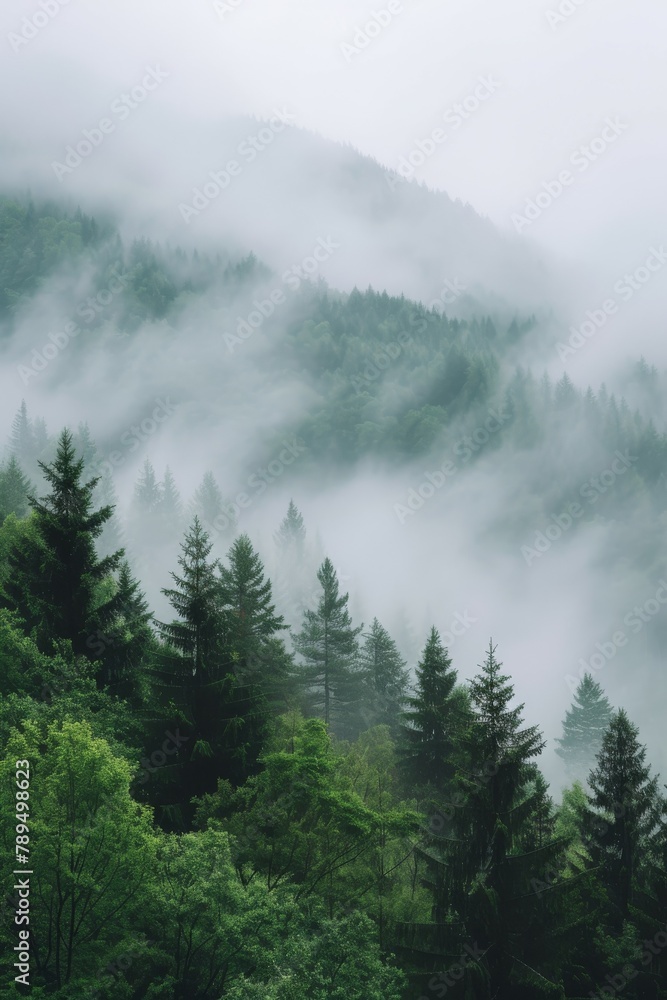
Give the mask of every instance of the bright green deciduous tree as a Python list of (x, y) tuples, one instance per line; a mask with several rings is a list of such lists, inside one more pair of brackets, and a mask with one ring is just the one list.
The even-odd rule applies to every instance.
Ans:
[[(94, 738), (87, 723), (65, 721), (51, 724), (45, 731), (36, 722), (28, 722), (21, 732), (13, 731), (0, 768), (1, 841), (5, 856), (14, 855), (16, 831), (16, 761), (29, 761), (30, 787), (27, 802), (29, 812), (31, 887), (34, 902), (30, 914), (32, 984), (58, 990), (77, 980), (89, 980), (111, 952), (127, 939), (129, 924), (138, 922), (155, 869), (155, 843), (149, 811), (132, 800), (129, 791), (133, 768), (114, 754), (106, 741)], [(5, 953), (10, 954), (15, 941), (12, 927), (12, 940)]]

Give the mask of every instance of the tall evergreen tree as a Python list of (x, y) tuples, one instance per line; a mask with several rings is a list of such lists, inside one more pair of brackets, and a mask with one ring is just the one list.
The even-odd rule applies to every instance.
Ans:
[(77, 453), (83, 461), (84, 465), (84, 473), (87, 475), (91, 473), (96, 463), (97, 457), (97, 447), (92, 437), (87, 422), (78, 424), (77, 432), (73, 437), (73, 444)]
[(179, 651), (183, 660), (182, 673), (193, 677), (198, 685), (216, 674), (221, 661), (222, 651), (221, 619), (219, 601), (219, 589), (216, 577), (217, 560), (209, 561), (212, 544), (196, 516), (181, 546), (182, 554), (178, 560), (183, 575), (171, 574), (177, 587), (162, 591), (178, 615), (178, 619), (170, 623), (158, 623), (161, 636)]
[(274, 591), (278, 605), (285, 615), (286, 620), (292, 628), (298, 629), (308, 606), (312, 589), (312, 569), (320, 561), (317, 555), (312, 560), (306, 548), (306, 531), (303, 517), (291, 499), (286, 516), (273, 536), (276, 554), (275, 568), (273, 576), (275, 583)]
[(8, 514), (13, 513), (20, 519), (26, 517), (30, 509), (28, 496), (34, 489), (27, 478), (23, 473), (20, 465), (15, 455), (12, 455), (4, 466), (0, 467), (0, 524)]
[(35, 456), (38, 458), (43, 458), (49, 449), (50, 445), (50, 441), (46, 425), (44, 419), (37, 417), (32, 422), (32, 427), (34, 442)]
[(264, 574), (264, 567), (247, 534), (243, 534), (233, 544), (228, 554), (229, 566), (220, 568), (220, 601), (225, 613), (226, 635), (232, 657), (240, 676), (247, 677), (254, 657), (255, 663), (267, 640), (286, 627), (282, 616), (277, 615), (272, 600), (272, 583)]
[(300, 681), (315, 712), (322, 716), (327, 724), (331, 723), (340, 731), (345, 730), (357, 712), (362, 679), (358, 664), (358, 636), (364, 626), (353, 627), (348, 608), (349, 594), (340, 594), (337, 574), (330, 559), (326, 558), (316, 574), (322, 590), (316, 611), (305, 610), (301, 631), (294, 637), (294, 645), (303, 662), (300, 673)]
[(231, 512), (212, 472), (207, 471), (195, 492), (190, 505), (192, 513), (197, 515), (206, 531), (213, 537), (220, 535), (224, 538), (229, 538), (233, 536), (236, 530), (237, 522), (236, 516)]
[(217, 577), (218, 561), (210, 558), (212, 544), (196, 515), (182, 545), (181, 574), (172, 574), (176, 586), (163, 591), (179, 617), (171, 623), (157, 623), (162, 637), (177, 653), (159, 671), (161, 693), (166, 707), (170, 705), (187, 728), (188, 742), (184, 752), (184, 761), (177, 777), (175, 822), (181, 822), (193, 813), (189, 802), (193, 797), (214, 791), (218, 780), (224, 778), (240, 784), (255, 768), (264, 737), (266, 710), (261, 693), (235, 676), (229, 653), (229, 641), (225, 634), (225, 620), (220, 601), (220, 584)]
[(394, 641), (384, 627), (374, 618), (369, 631), (363, 635), (364, 641), (360, 653), (360, 670), (364, 674), (367, 726), (388, 725), (394, 736), (399, 732), (401, 714), (405, 706), (409, 681), (409, 673)]
[(416, 784), (420, 790), (434, 789), (442, 793), (447, 789), (455, 773), (455, 749), (464, 719), (464, 701), (456, 689), (457, 675), (447, 651), (443, 646), (438, 632), (433, 626), (416, 670), (416, 690), (414, 696), (407, 699), (408, 708), (403, 717), (403, 725), (399, 750), (402, 766), (410, 784)]
[(10, 446), (12, 455), (28, 467), (33, 462), (35, 454), (35, 442), (33, 428), (28, 415), (26, 403), (22, 400), (20, 407), (12, 423), (10, 439)]
[(642, 865), (643, 856), (656, 856), (659, 841), (664, 835), (662, 817), (664, 802), (659, 794), (657, 777), (651, 777), (651, 767), (646, 762), (646, 747), (640, 744), (638, 727), (632, 724), (623, 709), (613, 714), (603, 738), (596, 765), (589, 777), (591, 792), (587, 797), (588, 805), (582, 814), (582, 833), (594, 865), (598, 867), (602, 881), (608, 891), (617, 929), (629, 916), (634, 893), (645, 881)]
[(213, 524), (223, 505), (222, 493), (212, 472), (207, 470), (202, 481), (195, 491), (192, 501), (197, 513), (205, 527)]
[(105, 524), (98, 540), (97, 549), (99, 556), (105, 556), (111, 554), (117, 550), (124, 547), (123, 540), (123, 526), (118, 514), (118, 501), (112, 475), (108, 467), (104, 466), (94, 493), (94, 498), (96, 503), (103, 506), (109, 506), (113, 508), (113, 514)]
[(147, 675), (155, 642), (151, 625), (153, 616), (138, 581), (133, 578), (128, 560), (123, 560), (120, 566), (117, 584), (117, 610), (106, 634), (98, 638), (105, 648), (101, 674), (102, 684), (109, 687), (112, 693), (137, 704), (147, 695)]
[(545, 788), (537, 783), (538, 771), (532, 759), (540, 754), (545, 744), (537, 727), (523, 728), (521, 714), (524, 706), (510, 707), (514, 693), (509, 677), (500, 672), (501, 665), (496, 659), (492, 643), (480, 673), (469, 683), (473, 723), (460, 739), (466, 752), (459, 755), (457, 773), (458, 790), (450, 829), (428, 833), (420, 853), (424, 861), (434, 901), (432, 924), (412, 927), (406, 937), (428, 971), (434, 973), (446, 955), (465, 955), (465, 945), (474, 942), (477, 956), (459, 975), (458, 995), (470, 1000), (524, 1000), (562, 996), (558, 950), (539, 911), (535, 881), (556, 862), (562, 848), (554, 840), (535, 847), (535, 816), (545, 808)]
[(165, 527), (169, 530), (178, 530), (182, 517), (182, 502), (172, 473), (168, 465), (165, 470), (164, 478), (159, 488), (159, 494), (158, 511)]
[(291, 498), (286, 515), (273, 537), (281, 556), (293, 556), (297, 558), (302, 557), (305, 543), (306, 531), (303, 517)]
[[(463, 773), (461, 785), (467, 797), (466, 805), (456, 814), (456, 825), (465, 861), (467, 897), (463, 907), (463, 924), (485, 953), (482, 965), (484, 976), (471, 975), (472, 996), (510, 1000), (517, 997), (557, 995), (558, 986), (551, 978), (559, 970), (548, 961), (550, 940), (531, 941), (529, 949), (522, 944), (532, 908), (531, 879), (555, 861), (561, 846), (552, 842), (522, 853), (521, 841), (542, 807), (545, 791), (536, 780), (539, 773), (534, 762), (546, 744), (537, 726), (523, 728), (523, 704), (511, 708), (515, 693), (509, 677), (501, 673), (502, 664), (496, 660), (495, 649), (491, 642), (481, 672), (469, 683), (474, 722), (468, 739), (474, 774)], [(532, 963), (539, 961), (543, 967), (537, 970)]]
[(154, 514), (159, 508), (161, 497), (161, 489), (156, 477), (154, 469), (150, 460), (146, 459), (139, 477), (135, 486), (134, 496), (135, 504), (141, 514)]
[(563, 736), (556, 740), (557, 746), (556, 752), (564, 762), (570, 778), (576, 780), (586, 779), (593, 767), (612, 714), (612, 709), (599, 683), (595, 681), (590, 673), (585, 673), (576, 690), (572, 707), (567, 710), (563, 725)]
[(83, 459), (76, 459), (70, 432), (64, 429), (60, 437), (55, 461), (51, 465), (39, 464), (53, 492), (40, 500), (30, 497), (36, 532), (21, 537), (9, 554), (10, 576), (4, 586), (3, 604), (19, 614), (29, 630), (36, 628), (40, 647), (48, 652), (54, 639), (70, 640), (75, 653), (90, 656), (87, 640), (91, 635), (106, 629), (116, 613), (119, 601), (116, 595), (105, 600), (99, 586), (118, 567), (123, 555), (122, 550), (100, 560), (96, 555), (95, 542), (112, 513), (110, 506), (93, 511), (92, 495), (98, 480), (82, 481)]

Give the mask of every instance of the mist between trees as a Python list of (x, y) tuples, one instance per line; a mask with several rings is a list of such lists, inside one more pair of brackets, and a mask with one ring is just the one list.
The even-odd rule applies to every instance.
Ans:
[[(17, 412), (0, 472), (0, 706), (2, 838), (8, 857), (15, 820), (9, 778), (14, 760), (31, 759), (36, 906), (30, 929), (34, 985), (56, 998), (83, 995), (291, 1000), (431, 997), (584, 997), (624, 980), (622, 996), (664, 997), (664, 954), (654, 949), (665, 924), (665, 809), (658, 740), (650, 760), (644, 744), (656, 713), (636, 711), (642, 682), (655, 685), (665, 628), (661, 614), (664, 437), (653, 424), (663, 417), (664, 378), (644, 360), (623, 367), (613, 387), (577, 388), (567, 375), (540, 377), (527, 368), (536, 336), (554, 332), (543, 319), (475, 299), (467, 274), (429, 307), (370, 289), (342, 294), (290, 271), (301, 283), (225, 366), (210, 361), (211, 338), (237, 317), (248, 317), (280, 280), (252, 256), (236, 261), (137, 242), (128, 247), (95, 219), (3, 202), (0, 221), (36, 266), (27, 272), (9, 250), (1, 257), (0, 310), (12, 357), (27, 358), (55, 301), (82, 302), (107, 286), (113, 267), (127, 283), (91, 321), (91, 335), (126, 392), (88, 410), (92, 422), (54, 435), (26, 403)], [(56, 369), (77, 408), (86, 404), (87, 347), (79, 337), (25, 389), (38, 385), (51, 424)], [(520, 548), (575, 500), (584, 511), (537, 569), (518, 558)], [(86, 259), (78, 296), (57, 295), (53, 265), (66, 288), (69, 265)], [(406, 529), (390, 507), (412, 489), (422, 502)], [(457, 472), (426, 497), (418, 490), (450, 455)], [(593, 674), (618, 629), (633, 633), (604, 672)], [(9, 893), (1, 942), (13, 945), (15, 901)], [(586, 667), (567, 693), (562, 682), (581, 656)], [(135, 386), (136, 358), (154, 359)], [(565, 777), (552, 782), (551, 752)], [(185, 372), (175, 393), (168, 371)]]
[[(584, 996), (632, 987), (635, 996), (664, 995), (661, 938), (667, 885), (667, 801), (626, 710), (615, 710), (590, 672), (583, 675), (557, 745), (571, 782), (555, 802), (537, 763), (546, 743), (539, 726), (528, 725), (492, 640), (474, 677), (463, 682), (437, 628), (431, 628), (416, 664), (409, 664), (380, 620), (355, 623), (332, 560), (325, 556), (310, 580), (307, 523), (293, 500), (274, 534), (278, 573), (270, 579), (248, 533), (235, 534), (224, 557), (217, 557), (199, 514), (220, 498), (210, 474), (192, 499), (176, 565), (162, 590), (171, 614), (156, 619), (131, 568), (131, 551), (99, 547), (114, 510), (95, 501), (102, 481), (85, 473), (96, 455), (82, 429), (59, 434), (52, 461), (40, 461), (41, 489), (33, 491), (16, 462), (1, 475), (20, 479), (24, 508), (7, 516), (0, 531), (0, 650), (3, 660), (0, 718), (5, 778), (17, 758), (31, 760), (33, 805), (33, 875), (42, 905), (30, 914), (33, 979), (54, 996), (149, 995), (149, 985), (166, 980), (192, 997), (260, 995), (305, 998), (344, 983), (371, 996)], [(151, 506), (154, 523), (176, 527), (180, 501), (171, 478), (158, 483), (145, 465), (134, 502)], [(12, 784), (1, 781), (2, 831), (12, 830)], [(13, 426), (18, 452), (34, 429), (23, 407)]]

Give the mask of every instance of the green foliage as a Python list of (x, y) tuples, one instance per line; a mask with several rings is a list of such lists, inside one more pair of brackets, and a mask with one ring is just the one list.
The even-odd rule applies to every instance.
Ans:
[(287, 558), (295, 561), (303, 555), (306, 531), (303, 517), (291, 498), (286, 515), (274, 536), (274, 540), (280, 552), (282, 558)]
[(591, 792), (580, 814), (580, 829), (592, 862), (599, 869), (599, 876), (608, 893), (610, 908), (609, 919), (611, 926), (619, 928), (628, 918), (636, 890), (646, 886), (646, 869), (642, 863), (643, 856), (652, 857), (664, 839), (667, 805), (658, 792), (658, 777), (651, 777), (651, 768), (646, 762), (646, 748), (639, 743), (637, 727), (632, 724), (624, 710), (619, 710), (612, 717), (603, 738), (596, 765), (589, 777)]
[(179, 673), (183, 676), (192, 676), (197, 684), (202, 684), (205, 677), (214, 677), (219, 668), (221, 653), (220, 620), (218, 594), (219, 589), (215, 574), (218, 562), (208, 560), (213, 545), (196, 516), (181, 546), (182, 553), (178, 561), (182, 571), (182, 576), (172, 573), (176, 587), (162, 590), (180, 618), (169, 624), (160, 623), (159, 627), (162, 637), (178, 651), (182, 659)]
[(117, 597), (99, 601), (99, 586), (121, 562), (122, 551), (98, 560), (94, 543), (111, 515), (111, 507), (92, 510), (92, 496), (97, 480), (82, 482), (83, 460), (75, 457), (71, 434), (65, 430), (60, 436), (56, 458), (51, 465), (39, 464), (53, 492), (41, 500), (29, 498), (33, 512), (33, 530), (19, 534), (7, 557), (9, 576), (4, 580), (2, 604), (22, 617), (29, 630), (35, 628), (39, 647), (47, 652), (55, 639), (69, 639), (75, 652), (89, 656), (94, 636), (106, 627), (116, 613), (118, 604)]
[(0, 523), (10, 514), (15, 514), (19, 518), (25, 518), (29, 511), (28, 495), (33, 491), (33, 487), (22, 471), (18, 461), (15, 456), (11, 456), (9, 460), (0, 468)]
[(438, 632), (433, 626), (416, 670), (416, 690), (413, 697), (408, 698), (408, 710), (404, 713), (400, 747), (402, 767), (405, 773), (407, 782), (426, 794), (433, 789), (442, 795), (450, 784), (455, 772), (454, 755), (458, 737), (465, 722), (465, 704), (456, 691), (456, 674), (447, 651), (443, 646)]
[(269, 975), (261, 981), (236, 983), (229, 992), (229, 1000), (401, 1000), (406, 979), (399, 970), (383, 962), (374, 938), (374, 929), (371, 921), (362, 913), (355, 913), (346, 917), (320, 921), (307, 936), (292, 935), (286, 950), (271, 956), (273, 960)]
[(340, 594), (337, 575), (331, 561), (327, 557), (318, 571), (317, 577), (322, 590), (316, 611), (305, 610), (301, 632), (294, 636), (294, 645), (303, 662), (300, 680), (314, 710), (341, 733), (344, 726), (341, 716), (345, 713), (348, 718), (353, 714), (353, 706), (361, 692), (362, 676), (358, 663), (358, 647), (357, 638), (363, 627), (353, 628), (348, 608), (349, 594)]
[(78, 257), (86, 244), (94, 244), (101, 234), (94, 220), (79, 213), (73, 218), (68, 218), (62, 210), (54, 205), (35, 206), (32, 201), (23, 204), (6, 198), (0, 198), (0, 320), (10, 316), (32, 295), (37, 291), (43, 282), (57, 267)]
[(146, 884), (155, 866), (155, 840), (148, 811), (133, 801), (129, 793), (131, 770), (129, 763), (114, 756), (106, 741), (94, 738), (88, 724), (68, 721), (42, 729), (32, 721), (12, 734), (0, 770), (1, 841), (5, 857), (14, 852), (15, 760), (29, 760), (31, 806), (29, 810), (31, 883), (36, 901), (30, 916), (33, 974), (38, 981), (56, 990), (76, 979), (86, 979), (110, 949), (126, 940), (128, 921), (137, 920), (146, 901)]
[(232, 537), (236, 530), (236, 515), (231, 512), (229, 507), (212, 472), (208, 470), (204, 475), (201, 483), (195, 491), (190, 506), (191, 513), (198, 516), (205, 530), (212, 536), (219, 534), (225, 539)]
[(612, 713), (611, 707), (599, 683), (595, 681), (590, 673), (585, 673), (575, 693), (572, 708), (567, 710), (563, 725), (563, 736), (556, 741), (558, 745), (556, 751), (565, 763), (570, 778), (586, 779), (593, 766)]
[[(229, 545), (237, 526), (213, 473), (206, 473), (187, 509), (193, 519), (168, 596), (175, 615), (156, 636), (141, 586), (119, 554), (121, 526), (110, 516), (116, 495), (86, 423), (56, 444), (23, 402), (13, 422), (0, 479), (0, 836), (4, 857), (11, 857), (16, 829), (14, 761), (30, 759), (33, 886), (33, 996), (63, 1000), (314, 1000), (447, 995), (472, 1000), (584, 997), (608, 987), (629, 1000), (665, 1000), (664, 936), (667, 907), (667, 827), (665, 803), (635, 728), (622, 712), (613, 716), (598, 684), (585, 675), (565, 719), (558, 750), (573, 777), (589, 777), (590, 795), (576, 782), (555, 807), (536, 762), (544, 743), (537, 727), (527, 726), (492, 646), (479, 676), (459, 687), (448, 653), (433, 629), (423, 653), (404, 717), (407, 674), (396, 644), (378, 621), (355, 629), (330, 559), (318, 571), (321, 592), (296, 637), (300, 701), (294, 696), (294, 662), (282, 636), (304, 608), (310, 560), (303, 517), (292, 499), (276, 534), (277, 592), (247, 534), (235, 540), (221, 569), (210, 543)], [(633, 455), (632, 468), (595, 499), (595, 518), (613, 520), (617, 549), (662, 574), (659, 535), (665, 529), (667, 436), (605, 387), (580, 391), (566, 375), (555, 384), (507, 361), (520, 357), (535, 318), (473, 315), (462, 321), (371, 289), (341, 295), (319, 286), (302, 289), (285, 329), (267, 349), (267, 371), (309, 383), (308, 408), (262, 443), (272, 458), (287, 432), (304, 442), (303, 472), (370, 457), (395, 465), (437, 449), (465, 466), (498, 450), (522, 463), (525, 502), (497, 510), (497, 535), (521, 546), (527, 527), (566, 507), (616, 450)], [(0, 199), (0, 322), (8, 335), (52, 275), (86, 270), (93, 290), (123, 284), (71, 349), (73, 363), (102, 327), (113, 327), (121, 349), (141, 324), (159, 321), (162, 335), (171, 337), (181, 311), (208, 289), (223, 309), (271, 278), (253, 255), (237, 263), (139, 241), (126, 248), (110, 227), (77, 212)], [(148, 459), (140, 476), (129, 528), (135, 554), (146, 555), (181, 531), (182, 502), (169, 469), (160, 484)], [(642, 359), (625, 381), (629, 397), (660, 413), (664, 377)], [(6, 894), (0, 939), (9, 957), (15, 943), (14, 898)], [(30, 500), (44, 473), (50, 493), (44, 500)], [(466, 946), (479, 950), (457, 979)], [(478, 443), (491, 411), (499, 427)]]
[(363, 633), (364, 642), (361, 647), (359, 662), (365, 685), (365, 698), (364, 713), (367, 725), (388, 725), (395, 736), (399, 731), (402, 712), (406, 702), (409, 679), (409, 672), (396, 644), (384, 627), (374, 618), (368, 633)]
[(224, 612), (227, 641), (231, 650), (231, 656), (242, 677), (249, 668), (251, 658), (261, 655), (264, 644), (278, 632), (286, 628), (283, 617), (276, 614), (272, 599), (272, 582), (264, 576), (264, 567), (247, 534), (242, 534), (233, 544), (228, 554), (229, 566), (220, 566), (220, 602)]

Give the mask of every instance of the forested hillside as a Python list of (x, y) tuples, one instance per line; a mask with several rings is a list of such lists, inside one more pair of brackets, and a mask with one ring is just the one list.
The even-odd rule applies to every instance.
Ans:
[[(491, 311), (469, 294), (464, 318), (447, 317), (459, 291), (445, 284), (440, 302), (419, 303), (370, 290), (342, 294), (303, 274), (274, 275), (253, 255), (240, 260), (121, 239), (112, 225), (58, 206), (4, 200), (0, 205), (0, 319), (20, 398), (0, 467), (0, 839), (7, 859), (24, 840), (31, 867), (30, 945), (33, 995), (74, 1000), (405, 1000), (436, 997), (570, 1000), (615, 994), (642, 1000), (667, 998), (667, 802), (664, 783), (627, 706), (615, 704), (591, 670), (577, 677), (556, 747), (569, 784), (551, 790), (540, 768), (547, 745), (541, 721), (527, 713), (502, 650), (511, 636), (477, 634), (477, 666), (464, 665), (436, 624), (418, 632), (408, 604), (415, 582), (399, 571), (389, 582), (406, 619), (386, 620), (372, 591), (362, 596), (371, 613), (361, 621), (334, 561), (304, 514), (301, 498), (370, 469), (389, 470), (405, 488), (385, 500), (392, 520), (409, 531), (419, 510), (434, 538), (457, 509), (445, 480), (484, 485), (489, 515), (475, 526), (489, 554), (504, 551), (530, 571), (560, 534), (568, 545), (595, 538), (600, 575), (623, 571), (649, 583), (665, 573), (666, 437), (662, 430), (664, 376), (643, 359), (634, 359), (617, 386), (576, 387), (566, 374), (554, 382), (527, 363), (544, 332), (541, 317)], [(94, 355), (103, 358), (105, 387), (143, 350), (157, 368), (162, 352), (179, 352), (186, 384), (190, 338), (211, 346), (205, 367), (180, 394), (151, 401), (151, 431), (129, 410), (93, 434), (84, 416), (68, 429), (48, 423), (31, 393), (59, 379), (75, 396)], [(244, 440), (232, 467), (222, 462), (203, 404), (214, 397), (216, 405), (266, 413), (266, 433)], [(294, 500), (258, 541), (250, 530), (238, 485), (269, 495), (273, 477), (288, 485)], [(181, 406), (184, 433), (211, 461), (166, 465), (155, 428)], [(14, 979), (17, 897), (7, 882), (3, 888), (3, 983)], [(55, 302), (68, 307), (21, 341), (28, 318)], [(659, 656), (667, 630), (657, 617), (645, 647)]]

